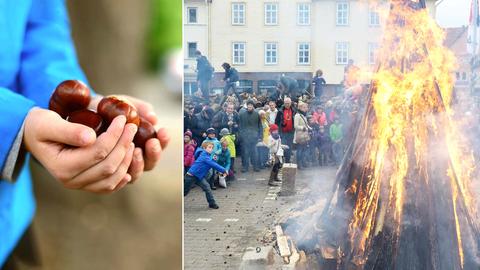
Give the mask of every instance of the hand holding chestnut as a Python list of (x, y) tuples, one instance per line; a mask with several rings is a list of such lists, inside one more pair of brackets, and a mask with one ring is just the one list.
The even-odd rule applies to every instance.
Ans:
[[(105, 108), (95, 111), (86, 108), (98, 103), (102, 97), (98, 96), (91, 98), (90, 91), (86, 85), (78, 81), (69, 80), (61, 83), (55, 90), (50, 101), (49, 110), (33, 108), (25, 119), (23, 142), (26, 149), (60, 182), (67, 188), (84, 190), (96, 193), (111, 193), (138, 179), (144, 171), (154, 168), (169, 140), (167, 132), (163, 129), (156, 130), (153, 126), (157, 121), (151, 105), (143, 101), (129, 97), (106, 97), (104, 102)], [(107, 116), (103, 116), (98, 112), (103, 111)], [(133, 142), (137, 144), (136, 148)]]
[(49, 105), (50, 109), (56, 112), (63, 118), (70, 122), (82, 124), (92, 128), (98, 136), (105, 131), (116, 116), (123, 115), (127, 118), (127, 123), (133, 123), (139, 127), (138, 133), (136, 134), (134, 142), (136, 147), (144, 149), (146, 141), (151, 138), (156, 138), (156, 133), (152, 125), (145, 119), (141, 119), (134, 105), (115, 96), (108, 96), (103, 98), (99, 103), (97, 107), (97, 112), (91, 111), (86, 109), (91, 101), (90, 89), (82, 82), (74, 80), (68, 80), (59, 84), (52, 95)]

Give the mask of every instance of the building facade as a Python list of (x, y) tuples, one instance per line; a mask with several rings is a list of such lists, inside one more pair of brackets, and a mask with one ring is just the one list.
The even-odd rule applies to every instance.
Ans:
[(210, 18), (209, 13), (210, 3), (204, 0), (184, 0), (183, 22), (184, 24), (183, 30), (184, 40), (184, 93), (191, 94), (197, 90), (196, 77), (196, 68), (195, 51), (200, 50), (203, 54), (209, 58), (209, 20)]
[[(343, 81), (344, 69), (350, 59), (363, 69), (373, 69), (375, 62), (375, 52), (381, 38), (384, 18), (389, 6), (389, 1), (379, 1), (373, 5), (371, 1), (349, 0), (218, 0), (197, 1), (185, 0), (185, 13), (187, 17), (191, 8), (197, 7), (199, 11), (209, 17), (202, 19), (208, 23), (200, 33), (192, 33), (197, 29), (185, 21), (185, 55), (192, 40), (199, 40), (197, 46), (208, 57), (216, 72), (211, 84), (213, 89), (222, 87), (223, 70), (220, 65), (225, 62), (229, 63), (240, 72), (240, 87), (259, 92), (274, 88), (282, 74), (298, 79), (301, 88), (307, 88), (315, 71), (321, 69), (328, 84), (338, 85)], [(188, 87), (194, 83), (190, 58), (186, 58), (185, 80)], [(434, 0), (428, 1), (429, 13), (435, 14)], [(203, 45), (200, 36), (208, 43)]]
[(444, 45), (451, 50), (454, 54), (457, 60), (457, 68), (453, 75), (455, 79), (455, 88), (460, 91), (465, 91), (469, 92), (470, 88), (471, 70), (470, 62), (473, 56), (467, 51), (468, 27), (460, 27), (458, 28), (446, 28), (446, 35)]

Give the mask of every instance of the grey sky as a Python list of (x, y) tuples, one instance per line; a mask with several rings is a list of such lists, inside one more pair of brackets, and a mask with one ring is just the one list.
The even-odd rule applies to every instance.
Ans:
[(470, 6), (471, 0), (443, 0), (437, 7), (436, 18), (440, 26), (445, 27), (457, 27), (468, 24), (470, 10)]

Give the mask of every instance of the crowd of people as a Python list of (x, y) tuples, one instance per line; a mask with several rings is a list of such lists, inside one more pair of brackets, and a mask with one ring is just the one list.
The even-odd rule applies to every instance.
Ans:
[[(202, 77), (214, 69), (206, 58), (197, 51), (197, 61), (199, 90), (195, 95), (185, 97), (184, 122), (184, 152), (185, 186), (184, 195), (187, 195), (193, 183), (197, 183), (205, 192), (210, 207), (215, 209), (219, 207), (215, 202), (212, 190), (227, 186), (222, 180), (234, 180), (238, 168), (242, 174), (252, 169), (256, 172), (266, 169), (271, 169), (268, 185), (273, 186), (279, 185), (278, 172), (284, 163), (296, 163), (299, 170), (315, 166), (334, 166), (339, 164), (343, 157), (344, 151), (353, 138), (351, 126), (354, 122), (361, 102), (360, 96), (347, 91), (335, 96), (326, 97), (323, 92), (326, 83), (321, 70), (316, 72), (311, 85), (313, 90), (300, 90), (297, 81), (293, 78), (284, 75), (279, 79), (277, 89), (265, 95), (238, 91), (236, 83), (239, 79), (238, 72), (226, 62), (222, 66), (225, 71), (225, 85), (223, 94), (210, 95), (208, 78)], [(240, 156), (241, 164), (235, 167)]]

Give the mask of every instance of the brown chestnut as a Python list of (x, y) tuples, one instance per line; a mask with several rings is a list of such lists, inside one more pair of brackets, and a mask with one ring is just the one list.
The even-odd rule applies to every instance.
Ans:
[(134, 137), (133, 141), (136, 147), (141, 147), (144, 151), (145, 147), (146, 141), (152, 138), (156, 138), (157, 136), (156, 132), (152, 124), (145, 119), (144, 118), (140, 118), (140, 123), (138, 127), (138, 130)]
[(49, 109), (54, 111), (58, 113), (61, 117), (65, 119), (70, 113), (75, 111), (87, 108), (89, 104), (91, 99), (90, 94), (90, 89), (83, 82), (76, 80), (66, 80), (61, 83), (57, 86), (50, 99), (49, 105)]
[(134, 106), (114, 96), (107, 96), (102, 99), (99, 103), (97, 109), (98, 114), (104, 119), (107, 125), (111, 125), (110, 124), (116, 116), (123, 115), (127, 118), (127, 123), (132, 123), (139, 126), (140, 122), (140, 118), (136, 109)]
[(96, 132), (97, 136), (104, 132), (106, 129), (104, 122), (101, 116), (95, 112), (90, 110), (84, 109), (83, 110), (79, 110), (72, 113), (68, 116), (67, 121), (74, 123), (77, 123), (82, 124), (91, 128)]

